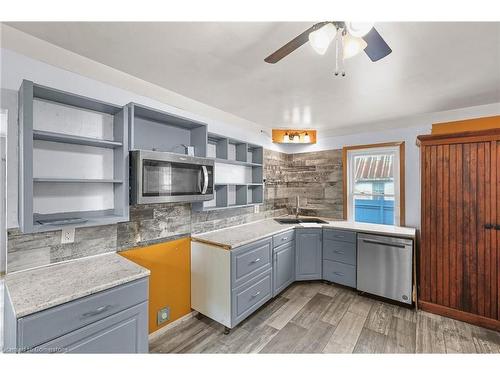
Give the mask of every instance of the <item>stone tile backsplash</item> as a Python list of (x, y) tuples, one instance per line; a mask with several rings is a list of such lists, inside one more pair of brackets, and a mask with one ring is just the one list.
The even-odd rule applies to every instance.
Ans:
[(340, 219), (342, 215), (342, 178), (341, 151), (337, 150), (298, 154), (286, 154), (274, 151), (264, 150), (264, 164), (265, 192), (264, 203), (256, 208), (253, 206), (201, 212), (192, 211), (190, 204), (161, 204), (130, 206), (130, 221), (112, 225), (76, 229), (74, 244), (61, 244), (61, 231), (30, 234), (21, 234), (18, 229), (8, 230), (8, 272), (12, 272), (62, 261), (114, 251), (119, 251), (151, 243), (161, 242), (182, 236), (209, 231), (291, 213), (294, 207), (296, 194), (301, 197), (302, 214), (324, 216)]

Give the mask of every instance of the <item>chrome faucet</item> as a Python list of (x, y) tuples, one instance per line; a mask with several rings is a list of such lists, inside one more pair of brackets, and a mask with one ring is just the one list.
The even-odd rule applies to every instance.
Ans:
[(300, 207), (299, 206), (300, 202), (298, 194), (296, 197), (296, 204), (295, 211), (296, 215), (295, 215), (297, 219), (299, 216)]

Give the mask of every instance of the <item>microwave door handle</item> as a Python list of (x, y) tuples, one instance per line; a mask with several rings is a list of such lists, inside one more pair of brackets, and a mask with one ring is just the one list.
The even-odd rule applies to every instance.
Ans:
[(208, 187), (208, 182), (209, 178), (208, 177), (208, 172), (207, 167), (203, 165), (202, 167), (203, 175), (203, 188), (201, 192), (202, 194), (206, 194)]
[(201, 184), (202, 176), (202, 172), (200, 169), (198, 172), (198, 190), (200, 193), (201, 195), (202, 191), (202, 182)]

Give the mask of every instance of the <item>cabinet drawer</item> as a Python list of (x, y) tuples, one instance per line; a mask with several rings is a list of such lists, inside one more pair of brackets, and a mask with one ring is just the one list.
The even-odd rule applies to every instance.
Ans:
[(356, 243), (345, 242), (334, 240), (329, 239), (325, 239), (323, 243), (323, 259), (342, 262), (352, 265), (356, 265)]
[(148, 279), (144, 278), (114, 288), (85, 297), (18, 319), (18, 347), (25, 350), (39, 345), (61, 336), (138, 304), (147, 301), (148, 297)]
[(148, 353), (148, 303), (144, 302), (140, 304), (98, 321), (41, 345), (29, 351), (36, 353), (58, 353), (62, 352), (67, 353), (116, 353), (120, 354), (129, 353)]
[(356, 232), (334, 229), (325, 228), (324, 231), (324, 239), (327, 239), (340, 241), (347, 242), (356, 243), (356, 239), (357, 235)]
[(294, 240), (294, 230), (290, 230), (282, 233), (277, 234), (273, 236), (273, 247), (275, 248), (283, 244), (290, 242)]
[(234, 326), (240, 322), (261, 306), (272, 297), (272, 270), (270, 269), (247, 282), (232, 292), (232, 326)]
[(333, 261), (327, 260), (323, 260), (323, 279), (343, 285), (355, 288), (356, 286), (356, 268), (355, 266)]
[(272, 250), (272, 238), (269, 238), (246, 245), (231, 251), (232, 275), (232, 288), (236, 287), (240, 285), (250, 278), (262, 272), (267, 268), (271, 268)]

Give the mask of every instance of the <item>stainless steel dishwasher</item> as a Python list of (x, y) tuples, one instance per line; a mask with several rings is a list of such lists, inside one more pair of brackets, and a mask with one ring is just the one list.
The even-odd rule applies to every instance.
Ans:
[(412, 304), (412, 260), (413, 242), (411, 239), (407, 239), (359, 233), (357, 237), (357, 289), (361, 291), (395, 300), (408, 304)]

